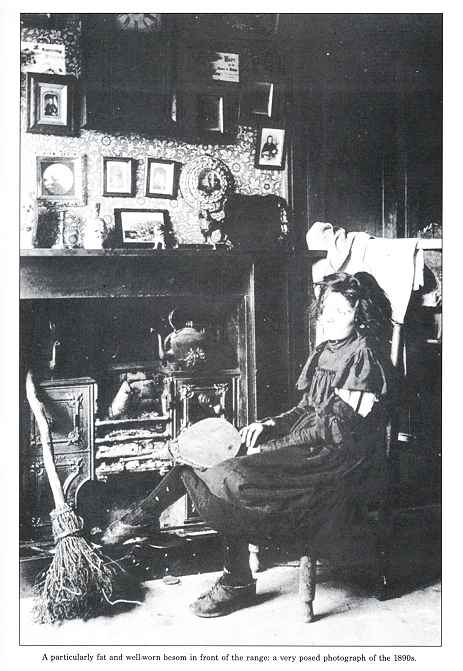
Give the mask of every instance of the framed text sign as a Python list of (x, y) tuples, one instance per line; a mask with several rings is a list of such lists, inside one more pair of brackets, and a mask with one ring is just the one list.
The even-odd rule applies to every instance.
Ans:
[(211, 76), (213, 80), (220, 81), (239, 83), (240, 79), (239, 64), (239, 54), (237, 53), (214, 52), (210, 57)]

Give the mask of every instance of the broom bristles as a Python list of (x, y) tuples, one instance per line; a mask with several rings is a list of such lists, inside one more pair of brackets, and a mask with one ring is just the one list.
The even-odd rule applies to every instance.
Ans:
[(68, 505), (51, 513), (53, 534), (56, 542), (55, 554), (48, 570), (40, 575), (34, 588), (35, 600), (33, 611), (34, 619), (41, 623), (49, 623), (78, 617), (86, 619), (97, 613), (105, 603), (108, 603), (113, 591), (114, 572), (105, 561), (92, 547), (83, 536), (76, 535), (82, 530), (83, 522)]

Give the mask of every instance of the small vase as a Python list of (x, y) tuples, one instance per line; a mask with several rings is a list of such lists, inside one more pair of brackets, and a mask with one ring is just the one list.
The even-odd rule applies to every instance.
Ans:
[(104, 241), (106, 237), (106, 225), (104, 220), (100, 216), (100, 203), (96, 203), (95, 208), (95, 216), (86, 222), (85, 226), (83, 243), (85, 248), (89, 250), (96, 249), (102, 249)]
[(65, 211), (61, 209), (58, 213), (58, 228), (56, 238), (54, 243), (51, 248), (55, 250), (61, 250), (65, 249), (64, 231), (65, 229)]

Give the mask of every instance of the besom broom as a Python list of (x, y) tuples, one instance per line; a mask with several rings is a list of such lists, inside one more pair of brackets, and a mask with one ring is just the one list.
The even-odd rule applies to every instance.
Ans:
[(40, 575), (34, 587), (35, 598), (34, 609), (34, 619), (44, 624), (79, 617), (86, 619), (96, 614), (107, 604), (115, 604), (111, 601), (116, 575), (114, 567), (90, 545), (83, 535), (83, 521), (66, 502), (54, 461), (53, 446), (50, 427), (45, 408), (38, 396), (32, 373), (29, 369), (26, 378), (26, 395), (38, 427), (42, 445), (44, 465), (52, 492), (55, 508), (50, 514), (55, 545), (55, 552), (48, 570)]

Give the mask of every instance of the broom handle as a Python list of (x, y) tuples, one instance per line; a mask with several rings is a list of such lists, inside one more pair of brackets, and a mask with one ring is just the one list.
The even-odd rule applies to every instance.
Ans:
[(53, 453), (53, 444), (49, 424), (43, 403), (39, 400), (36, 387), (31, 370), (28, 370), (26, 378), (26, 396), (37, 424), (40, 435), (43, 453), (44, 465), (52, 492), (55, 506), (55, 510), (64, 507), (66, 503), (63, 491), (56, 469)]

